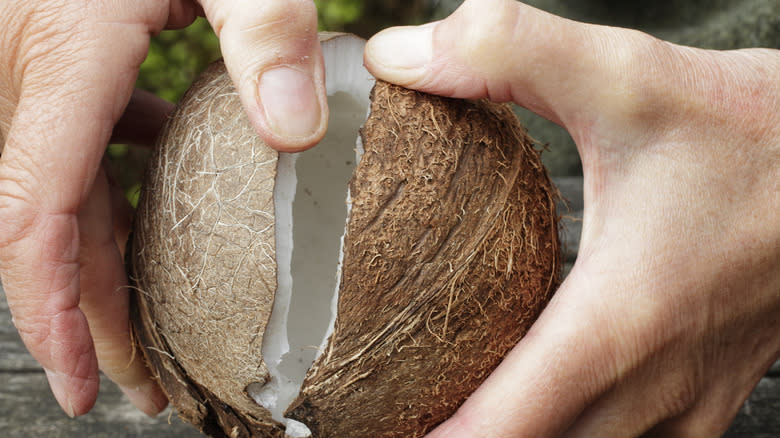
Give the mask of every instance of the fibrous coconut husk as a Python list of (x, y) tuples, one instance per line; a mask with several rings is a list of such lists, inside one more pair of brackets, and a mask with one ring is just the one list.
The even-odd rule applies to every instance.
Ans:
[(218, 62), (204, 72), (183, 98), (159, 139), (145, 178), (134, 225), (129, 276), (136, 286), (133, 320), (135, 331), (150, 365), (179, 415), (211, 436), (246, 437), (253, 436), (284, 437), (284, 431), (268, 412), (246, 395), (246, 386), (251, 382), (263, 382), (270, 377), (261, 357), (262, 336), (271, 312), (276, 288), (275, 233), (273, 194), (278, 154), (260, 142), (246, 117), (223, 64)]
[(419, 437), (452, 414), (471, 392), (482, 382), (533, 323), (557, 284), (560, 261), (555, 210), (556, 194), (530, 140), (509, 107), (484, 101), (473, 102), (430, 96), (379, 82), (373, 92), (371, 114), (361, 133), (366, 151), (351, 181), (352, 209), (347, 232), (336, 328), (328, 347), (311, 368), (291, 416), (307, 424), (318, 437)]
[[(364, 152), (350, 181), (351, 209), (346, 231), (335, 331), (307, 375), (300, 394), (288, 415), (308, 425), (314, 437), (419, 437), (453, 414), (528, 330), (557, 286), (561, 263), (555, 202), (557, 195), (529, 138), (507, 105), (440, 98), (379, 82), (373, 90), (370, 115), (361, 133)], [(141, 195), (128, 262), (130, 277), (138, 290), (133, 299), (133, 327), (150, 366), (179, 415), (213, 437), (284, 437), (284, 426), (248, 395), (247, 386), (269, 381), (261, 349), (276, 290), (274, 191), (278, 154), (260, 141), (249, 123), (221, 62), (205, 72), (183, 99), (159, 141)]]

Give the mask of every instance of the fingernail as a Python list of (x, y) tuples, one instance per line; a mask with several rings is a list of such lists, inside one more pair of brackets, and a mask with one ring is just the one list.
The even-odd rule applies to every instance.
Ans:
[(391, 28), (381, 32), (369, 40), (366, 50), (366, 54), (383, 67), (396, 70), (410, 70), (419, 69), (426, 66), (433, 60), (433, 32), (436, 22), (420, 26), (412, 26)]
[(150, 382), (134, 388), (125, 387), (121, 387), (122, 391), (132, 404), (138, 409), (152, 418), (164, 410), (168, 403), (168, 399), (155, 382)]
[(57, 373), (46, 369), (44, 369), (49, 385), (56, 400), (66, 414), (71, 418), (75, 418), (76, 414), (75, 409), (73, 406), (67, 391), (63, 375)]
[(264, 110), (269, 128), (278, 136), (288, 138), (303, 138), (312, 136), (320, 129), (322, 114), (318, 93), (311, 76), (305, 73), (290, 67), (277, 67), (263, 73), (258, 84), (258, 92), (261, 105)]

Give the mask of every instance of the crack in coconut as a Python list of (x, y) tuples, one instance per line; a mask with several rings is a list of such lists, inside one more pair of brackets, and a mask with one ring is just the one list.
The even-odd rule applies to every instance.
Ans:
[(306, 426), (294, 420), (284, 418), (283, 413), (298, 395), (306, 372), (325, 347), (333, 329), (336, 318), (344, 235), (350, 206), (347, 184), (362, 152), (359, 130), (365, 120), (369, 105), (368, 95), (375, 81), (363, 66), (342, 60), (354, 59), (362, 53), (364, 41), (350, 37), (347, 45), (342, 36), (339, 45), (326, 40), (322, 45), (328, 76), (326, 86), (331, 113), (328, 132), (317, 147), (298, 153), (280, 153), (274, 195), (276, 226), (277, 287), (271, 317), (263, 337), (262, 356), (271, 376), (266, 382), (253, 382), (247, 388), (247, 392), (256, 402), (270, 411), (274, 419), (286, 425), (286, 433), (292, 437), (311, 436)]
[[(453, 414), (525, 334), (557, 286), (561, 257), (557, 237), (556, 192), (528, 135), (508, 106), (484, 101), (468, 101), (430, 96), (378, 81), (370, 93), (371, 111), (358, 136), (355, 130), (368, 112), (364, 107), (374, 80), (361, 68), (363, 41), (353, 37), (325, 38), (323, 45), (331, 107), (330, 134), (317, 148), (301, 154), (280, 154), (261, 143), (244, 112), (223, 63), (211, 65), (190, 88), (161, 133), (144, 182), (128, 251), (128, 275), (138, 293), (131, 294), (132, 329), (154, 374), (180, 417), (214, 438), (355, 437), (420, 438)], [(358, 163), (353, 173), (347, 161)]]

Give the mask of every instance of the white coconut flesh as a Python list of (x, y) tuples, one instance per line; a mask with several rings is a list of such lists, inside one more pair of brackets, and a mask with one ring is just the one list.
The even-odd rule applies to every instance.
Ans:
[(283, 417), (283, 412), (298, 395), (306, 372), (325, 347), (335, 323), (343, 250), (343, 238), (350, 207), (347, 185), (354, 168), (362, 153), (359, 129), (367, 118), (370, 91), (375, 81), (362, 65), (363, 40), (352, 36), (338, 36), (322, 43), (326, 69), (326, 84), (330, 114), (328, 133), (316, 147), (300, 153), (280, 153), (274, 193), (276, 232), (277, 288), (272, 313), (263, 337), (262, 357), (271, 374), (269, 381), (250, 384), (246, 390), (256, 402), (270, 411), (274, 419), (284, 424), (290, 437), (310, 437), (309, 429), (301, 423)]

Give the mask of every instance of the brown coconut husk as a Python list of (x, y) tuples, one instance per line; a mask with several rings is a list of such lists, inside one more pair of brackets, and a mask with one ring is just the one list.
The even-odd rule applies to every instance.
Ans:
[[(506, 105), (439, 98), (379, 82), (373, 91), (371, 113), (361, 133), (365, 152), (350, 183), (352, 207), (347, 229), (335, 329), (326, 348), (309, 371), (298, 399), (289, 410), (290, 416), (308, 425), (315, 437), (420, 437), (453, 413), (527, 331), (558, 285), (561, 262), (555, 204), (557, 194), (524, 128)], [(130, 277), (137, 289), (132, 306), (134, 330), (149, 364), (178, 414), (212, 437), (284, 437), (284, 427), (247, 394), (246, 386), (269, 379), (261, 354), (263, 334), (271, 312), (276, 285), (274, 251), (273, 187), (277, 154), (261, 143), (245, 116), (222, 64), (215, 64), (192, 86), (173, 116), (155, 151), (141, 196), (128, 262)]]
[(307, 424), (318, 437), (418, 437), (448, 417), (487, 376), (529, 328), (558, 284), (560, 262), (554, 189), (532, 143), (508, 106), (482, 101), (475, 102), (435, 97), (379, 82), (373, 91), (371, 114), (361, 133), (366, 151), (350, 183), (353, 205), (347, 233), (336, 329), (326, 350), (310, 370), (296, 405), (290, 411), (290, 416)]

